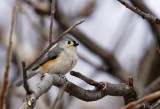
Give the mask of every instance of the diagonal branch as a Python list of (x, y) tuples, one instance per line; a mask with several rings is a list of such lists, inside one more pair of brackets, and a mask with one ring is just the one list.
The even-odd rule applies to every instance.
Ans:
[(129, 4), (123, 0), (118, 0), (118, 1), (134, 12), (139, 15), (143, 18), (149, 21), (160, 25), (160, 19), (159, 19), (156, 17), (150, 14), (145, 13), (136, 7), (134, 7)]
[(75, 76), (83, 80), (90, 85), (92, 85), (100, 89), (104, 88), (104, 86), (98, 82), (95, 81), (85, 76), (78, 72), (72, 71), (69, 73), (73, 76)]
[(146, 90), (144, 90), (143, 96), (146, 95), (147, 95), (154, 92), (159, 90), (160, 88), (160, 76), (156, 79), (146, 87)]
[(120, 109), (135, 109), (136, 107), (137, 106), (143, 103), (145, 103), (154, 99), (160, 97), (160, 91), (156, 91), (158, 92), (153, 93), (142, 98), (136, 101), (132, 102), (125, 106)]
[[(159, 19), (152, 15), (155, 15), (143, 4), (145, 3), (141, 3), (144, 1), (138, 0), (131, 0), (131, 1), (135, 7), (132, 6), (123, 0), (117, 0), (120, 2), (128, 8), (132, 10), (134, 12), (141, 16), (143, 18), (148, 20), (152, 28), (153, 32), (155, 32), (156, 36), (155, 38), (157, 41), (159, 49), (160, 47), (160, 32), (159, 31), (160, 27), (159, 27), (160, 23), (160, 19)], [(147, 14), (147, 13), (151, 13), (152, 14)], [(159, 24), (159, 25), (155, 25), (158, 24)], [(139, 8), (136, 8), (137, 7)], [(154, 24), (155, 23), (157, 24)]]

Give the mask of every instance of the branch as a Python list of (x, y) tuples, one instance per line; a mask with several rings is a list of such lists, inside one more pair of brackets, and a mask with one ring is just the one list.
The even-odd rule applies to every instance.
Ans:
[(27, 76), (26, 71), (27, 73), (26, 68), (26, 66), (24, 61), (22, 61), (23, 74), (23, 78), (24, 84), (23, 84), (25, 91), (26, 89), (26, 94), (29, 95), (33, 92), (31, 91), (27, 82)]
[(45, 54), (46, 53), (48, 52), (50, 48), (63, 38), (64, 34), (65, 35), (70, 31), (76, 26), (80, 24), (85, 21), (84, 19), (80, 21), (71, 26), (59, 36), (57, 40), (49, 44), (47, 48), (41, 53), (39, 57), (34, 60), (31, 64), (27, 66), (26, 70), (28, 70), (36, 63), (42, 58)]
[[(155, 37), (155, 39), (156, 39), (158, 44), (158, 48), (160, 48), (160, 34), (159, 29), (160, 31), (160, 26), (159, 27), (160, 24), (160, 19), (157, 18), (153, 16), (154, 15), (146, 6), (143, 2), (142, 0), (131, 0), (131, 2), (132, 2), (134, 6), (139, 7), (137, 8), (133, 7), (127, 3), (123, 0), (117, 0), (120, 2), (125, 5), (125, 6), (133, 11), (139, 15), (143, 17), (142, 18), (148, 19), (146, 20), (150, 22), (149, 23), (151, 26), (151, 28), (154, 33), (153, 33)], [(153, 15), (148, 14), (145, 14), (147, 13), (151, 13)], [(158, 24), (159, 24), (159, 25), (155, 25)], [(145, 13), (143, 12), (147, 12)], [(151, 23), (152, 22), (154, 23)], [(154, 24), (155, 23), (157, 24)]]
[[(42, 27), (37, 23), (35, 23), (31, 17), (26, 9), (22, 6), (20, 5), (22, 4), (18, 4), (19, 7), (22, 13), (26, 15), (26, 17), (30, 22), (37, 32), (38, 33), (42, 35), (45, 40), (46, 40), (46, 37), (48, 36), (48, 32), (47, 34), (46, 29), (45, 31), (43, 27)], [(26, 1), (27, 0), (25, 0), (25, 1)]]
[(104, 86), (100, 83), (93, 80), (85, 76), (78, 72), (72, 71), (69, 73), (73, 76), (75, 76), (83, 80), (90, 85), (92, 85), (100, 89), (104, 88)]
[[(152, 23), (148, 21), (149, 25), (151, 28), (153, 35), (156, 40), (158, 44), (158, 49), (160, 46), (160, 26), (154, 23)], [(147, 13), (151, 13), (153, 16), (154, 14), (145, 4), (142, 0), (131, 0), (131, 2), (132, 2), (134, 6), (138, 7), (138, 8)], [(154, 75), (159, 75), (159, 71), (157, 70), (155, 72), (155, 66), (156, 68), (155, 64), (154, 67), (151, 63), (152, 67), (150, 65), (149, 67), (151, 67), (149, 73), (150, 73), (152, 74), (147, 74), (147, 75), (153, 75), (154, 72)], [(153, 55), (157, 57), (153, 60), (154, 59), (151, 59), (157, 63), (158, 56), (159, 55), (154, 55), (157, 53), (150, 53), (150, 55)], [(148, 94), (150, 93), (154, 93), (152, 92), (147, 89), (151, 86), (149, 85), (145, 91), (144, 93)], [(144, 74), (140, 77), (145, 77), (146, 75), (146, 74), (145, 72), (138, 72), (142, 74)], [(139, 68), (143, 68), (144, 65), (143, 64), (145, 64), (147, 65), (146, 67), (148, 68), (148, 65), (146, 64), (146, 61), (144, 61), (145, 63), (143, 63), (141, 67)], [(149, 83), (149, 81), (147, 81), (152, 79), (147, 79), (144, 84)], [(156, 49), (154, 47), (153, 50), (149, 51), (150, 52), (154, 52), (156, 51), (152, 51)], [(157, 81), (157, 79), (153, 78), (151, 78), (155, 81)], [(144, 57), (144, 60), (146, 60), (146, 57)], [(140, 80), (144, 79), (142, 78), (138, 79)], [(158, 68), (158, 63), (157, 65), (157, 69)], [(157, 85), (153, 85), (153, 87), (155, 86)], [(154, 83), (153, 81), (151, 84)], [(148, 63), (149, 65), (150, 63), (150, 62)], [(155, 89), (154, 91), (156, 91)]]
[[(39, 14), (44, 15), (45, 14), (50, 15), (51, 14), (50, 5), (49, 7), (46, 3), (44, 6), (44, 3), (39, 2), (35, 3), (32, 1), (28, 0), (24, 0), (22, 1), (33, 7), (36, 13)], [(53, 0), (49, 0), (51, 1)]]
[(156, 17), (152, 15), (144, 13), (144, 12), (137, 8), (132, 6), (123, 0), (117, 0), (131, 10), (139, 15), (143, 18), (153, 23), (159, 24), (160, 26), (160, 19), (159, 19)]
[(3, 107), (5, 99), (5, 94), (7, 89), (8, 83), (8, 77), (10, 65), (11, 52), (12, 46), (12, 35), (13, 31), (14, 23), (16, 12), (17, 0), (15, 0), (14, 5), (12, 11), (11, 25), (10, 23), (11, 27), (9, 37), (9, 44), (7, 50), (6, 65), (4, 75), (3, 81), (3, 85), (2, 89), (0, 93), (0, 109), (3, 109), (4, 105)]
[(155, 103), (151, 105), (150, 109), (159, 109), (160, 105), (160, 99), (158, 99)]
[(49, 43), (52, 43), (52, 34), (53, 22), (55, 10), (55, 4), (56, 0), (52, 0), (51, 9), (51, 21), (50, 26), (49, 39)]
[(154, 99), (160, 97), (160, 91), (156, 91), (158, 92), (153, 93), (142, 98), (134, 102), (132, 102), (125, 106), (120, 109), (133, 109), (137, 107), (135, 106), (141, 105), (139, 104), (145, 103)]
[(65, 83), (66, 85), (65, 91), (70, 95), (75, 96), (75, 97), (84, 101), (95, 101), (100, 99), (108, 95), (113, 96), (128, 96), (133, 95), (134, 91), (132, 87), (125, 83), (119, 84), (114, 84), (106, 82), (106, 86), (107, 86), (105, 90), (96, 90), (98, 89), (90, 90), (86, 90), (76, 85), (71, 82), (67, 81), (66, 83), (66, 79), (56, 74), (46, 74), (42, 81), (36, 85), (33, 89), (33, 91), (34, 93), (28, 96), (23, 102), (20, 108), (21, 109), (26, 109), (33, 108), (35, 106), (36, 102), (41, 95), (49, 90), (52, 86), (53, 85), (57, 86), (58, 87), (62, 87)]
[(145, 90), (143, 95), (147, 95), (154, 92), (159, 90), (160, 88), (160, 75), (159, 77), (147, 86), (146, 90)]
[(56, 104), (60, 104), (60, 100), (62, 97), (64, 93), (65, 87), (66, 89), (66, 84), (64, 84), (61, 88), (61, 89), (58, 94), (52, 105), (48, 108), (51, 109), (55, 109), (56, 105)]

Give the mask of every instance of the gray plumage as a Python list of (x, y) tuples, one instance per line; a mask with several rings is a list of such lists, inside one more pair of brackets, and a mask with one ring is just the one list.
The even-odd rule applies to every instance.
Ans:
[[(21, 78), (17, 80), (14, 84), (18, 87), (22, 85), (23, 83), (23, 79)], [(32, 77), (38, 73), (35, 72), (28, 72), (27, 75), (27, 79), (31, 78)]]
[[(66, 36), (66, 37), (63, 38), (57, 45), (57, 46), (50, 50), (46, 56), (39, 62), (37, 66), (36, 66), (31, 70), (34, 72), (29, 72), (29, 74), (27, 74), (27, 79), (28, 79), (37, 74), (38, 73), (59, 73), (64, 75), (68, 72), (74, 67), (77, 62), (78, 59), (76, 47), (79, 44), (77, 43), (71, 38)], [(16, 81), (15, 85), (17, 86), (21, 86), (19, 85), (23, 84), (23, 80), (21, 79), (17, 81)], [(46, 65), (47, 61), (48, 63), (50, 60), (50, 63)]]
[(51, 49), (52, 50), (48, 52), (47, 56), (46, 56), (40, 61), (38, 65), (33, 68), (32, 71), (36, 70), (37, 69), (45, 63), (50, 60), (56, 59), (59, 55), (63, 49), (58, 47), (57, 45), (55, 48)]

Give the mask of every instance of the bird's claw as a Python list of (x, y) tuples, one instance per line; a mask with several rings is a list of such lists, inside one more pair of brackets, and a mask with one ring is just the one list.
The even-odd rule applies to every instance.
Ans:
[(67, 78), (63, 75), (62, 74), (58, 74), (60, 78), (61, 76), (64, 80), (65, 79), (66, 82), (68, 82)]

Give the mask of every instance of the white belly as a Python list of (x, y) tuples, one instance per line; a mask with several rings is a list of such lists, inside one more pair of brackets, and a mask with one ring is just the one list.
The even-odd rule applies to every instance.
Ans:
[(59, 73), (65, 75), (67, 73), (76, 65), (78, 58), (76, 51), (70, 50), (71, 49), (67, 50), (64, 52), (60, 54), (60, 58), (55, 62), (51, 64), (49, 68), (47, 73)]

